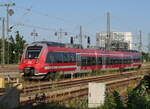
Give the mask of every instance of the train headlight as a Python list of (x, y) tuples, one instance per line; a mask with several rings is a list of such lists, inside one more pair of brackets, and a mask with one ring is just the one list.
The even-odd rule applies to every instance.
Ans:
[(21, 62), (24, 64), (25, 64), (25, 60), (23, 58)]

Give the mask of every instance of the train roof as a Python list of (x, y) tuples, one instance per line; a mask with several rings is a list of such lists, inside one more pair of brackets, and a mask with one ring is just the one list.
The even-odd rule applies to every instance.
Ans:
[(37, 41), (39, 42), (34, 42), (31, 44), (41, 43), (42, 44), (46, 44), (48, 46), (54, 46), (59, 47), (72, 48), (84, 48), (79, 44), (72, 44), (60, 43), (56, 42), (42, 41)]
[(45, 41), (39, 41), (37, 42), (33, 42), (32, 44), (40, 43), (45, 44), (49, 46), (60, 46), (64, 47), (66, 45), (62, 43), (53, 42)]
[[(44, 41), (39, 41), (31, 43), (34, 44), (38, 44), (36, 43), (46, 44), (48, 46), (59, 47), (70, 48), (74, 48), (83, 49), (82, 45), (78, 44), (69, 44), (56, 42)], [(114, 50), (112, 51), (125, 52), (129, 52), (138, 53), (138, 51), (134, 50)], [(94, 51), (94, 49), (97, 50), (106, 50), (104, 48), (96, 47), (92, 48)], [(87, 49), (92, 49), (90, 48), (84, 48)]]

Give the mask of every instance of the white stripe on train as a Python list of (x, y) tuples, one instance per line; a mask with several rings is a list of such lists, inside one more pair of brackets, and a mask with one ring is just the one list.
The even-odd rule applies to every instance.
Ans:
[(77, 68), (77, 66), (75, 65), (71, 66), (45, 66), (44, 68), (45, 70), (54, 69), (69, 68)]

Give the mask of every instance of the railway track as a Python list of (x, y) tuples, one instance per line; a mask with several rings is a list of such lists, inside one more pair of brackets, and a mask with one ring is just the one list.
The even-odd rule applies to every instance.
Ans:
[[(77, 93), (80, 91), (77, 91), (82, 89), (82, 91), (85, 90), (84, 88), (86, 87), (86, 92), (87, 90), (87, 84), (90, 82), (101, 82), (105, 83), (109, 85), (109, 84), (113, 85), (114, 84), (116, 85), (120, 81), (127, 80), (125, 81), (138, 79), (142, 77), (137, 76), (135, 71), (131, 71), (133, 72), (127, 72), (123, 74), (114, 74), (102, 76), (97, 77), (93, 77), (82, 79), (69, 80), (65, 81), (53, 82), (46, 83), (30, 86), (25, 87), (22, 94), (21, 93), (22, 102), (27, 101), (28, 101), (29, 97), (32, 98), (36, 97), (34, 96), (40, 93), (48, 93), (45, 95), (49, 95), (50, 97), (48, 98), (57, 98), (62, 95), (63, 96), (67, 94), (68, 94), (68, 92), (74, 93), (77, 92)], [(115, 82), (113, 81), (117, 81), (117, 82)], [(110, 83), (108, 82), (111, 81)], [(116, 80), (120, 80), (118, 81)], [(50, 96), (49, 94), (50, 92)], [(66, 90), (68, 91), (65, 91)]]
[(18, 67), (18, 65), (17, 64), (13, 65), (15, 64), (7, 64), (9, 65), (5, 64), (7, 65), (0, 65), (0, 73), (14, 72), (19, 72)]
[[(121, 74), (112, 74), (100, 76), (90, 77), (86, 78), (74, 79), (60, 81), (56, 82), (56, 81), (51, 82), (37, 83), (34, 85), (28, 85), (24, 88), (22, 93), (21, 94), (21, 103), (24, 104), (31, 102), (32, 102), (36, 101), (35, 96), (36, 94), (43, 93), (43, 92), (46, 94), (45, 99), (54, 99), (59, 102), (76, 98), (76, 97), (80, 97), (87, 96), (87, 91), (88, 89), (87, 84), (90, 82), (101, 82), (106, 83), (107, 89), (107, 90), (111, 90), (113, 89), (112, 86), (114, 87), (118, 86), (123, 86), (129, 84), (129, 82), (134, 80), (141, 79), (141, 76), (137, 76), (137, 71), (133, 71), (129, 72), (124, 72)], [(150, 68), (146, 66), (145, 69), (147, 69), (148, 72)], [(77, 96), (69, 96), (72, 95), (74, 94)], [(2, 92), (0, 92), (0, 93), (4, 93)], [(30, 101), (29, 99), (30, 97)]]
[(43, 90), (47, 90), (49, 91), (54, 90), (63, 89), (71, 87), (85, 85), (89, 83), (90, 82), (104, 82), (118, 79), (127, 78), (128, 78), (132, 76), (136, 75), (136, 71), (131, 71), (133, 72), (128, 72), (121, 74), (112, 74), (100, 76), (91, 77), (87, 78), (75, 79), (62, 81), (54, 82), (48, 82), (35, 85), (31, 85), (25, 86), (24, 90), (23, 91), (23, 95), (30, 95), (32, 93), (36, 93), (43, 92)]
[[(88, 85), (84, 85), (79, 87), (77, 86), (73, 88), (61, 89), (62, 90), (58, 91), (59, 90), (50, 92), (45, 93), (45, 97), (41, 100), (53, 100), (59, 102), (65, 102), (71, 100), (75, 98), (85, 97), (86, 96), (87, 98), (88, 94)], [(114, 80), (110, 81), (104, 82), (106, 85), (106, 90), (109, 91), (114, 91), (112, 90), (116, 89), (116, 87), (120, 87), (128, 85), (129, 83), (133, 81), (137, 81), (137, 80), (142, 78), (142, 76), (135, 76), (133, 77), (132, 77), (121, 79)], [(22, 99), (21, 103), (24, 104), (30, 103), (34, 103), (38, 101), (36, 100), (40, 100), (35, 98), (36, 97), (31, 97), (30, 100), (27, 100), (27, 98)]]

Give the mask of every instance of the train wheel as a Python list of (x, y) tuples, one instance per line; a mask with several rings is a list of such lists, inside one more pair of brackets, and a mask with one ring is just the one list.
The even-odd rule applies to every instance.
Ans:
[(125, 69), (122, 67), (120, 68), (119, 69), (120, 73), (124, 72)]
[(140, 65), (136, 68), (139, 69), (141, 68), (141, 65)]
[(22, 76), (22, 79), (26, 81), (29, 80), (29, 77), (26, 76)]
[(49, 76), (50, 78), (48, 79), (53, 80), (55, 80), (55, 75), (56, 77), (55, 72), (51, 72)]
[(61, 76), (62, 73), (63, 75), (63, 72), (55, 72), (55, 80), (60, 80)]
[(49, 72), (49, 74), (48, 72), (46, 76), (44, 76), (43, 80), (50, 80), (48, 81), (53, 80), (55, 80), (55, 72)]

